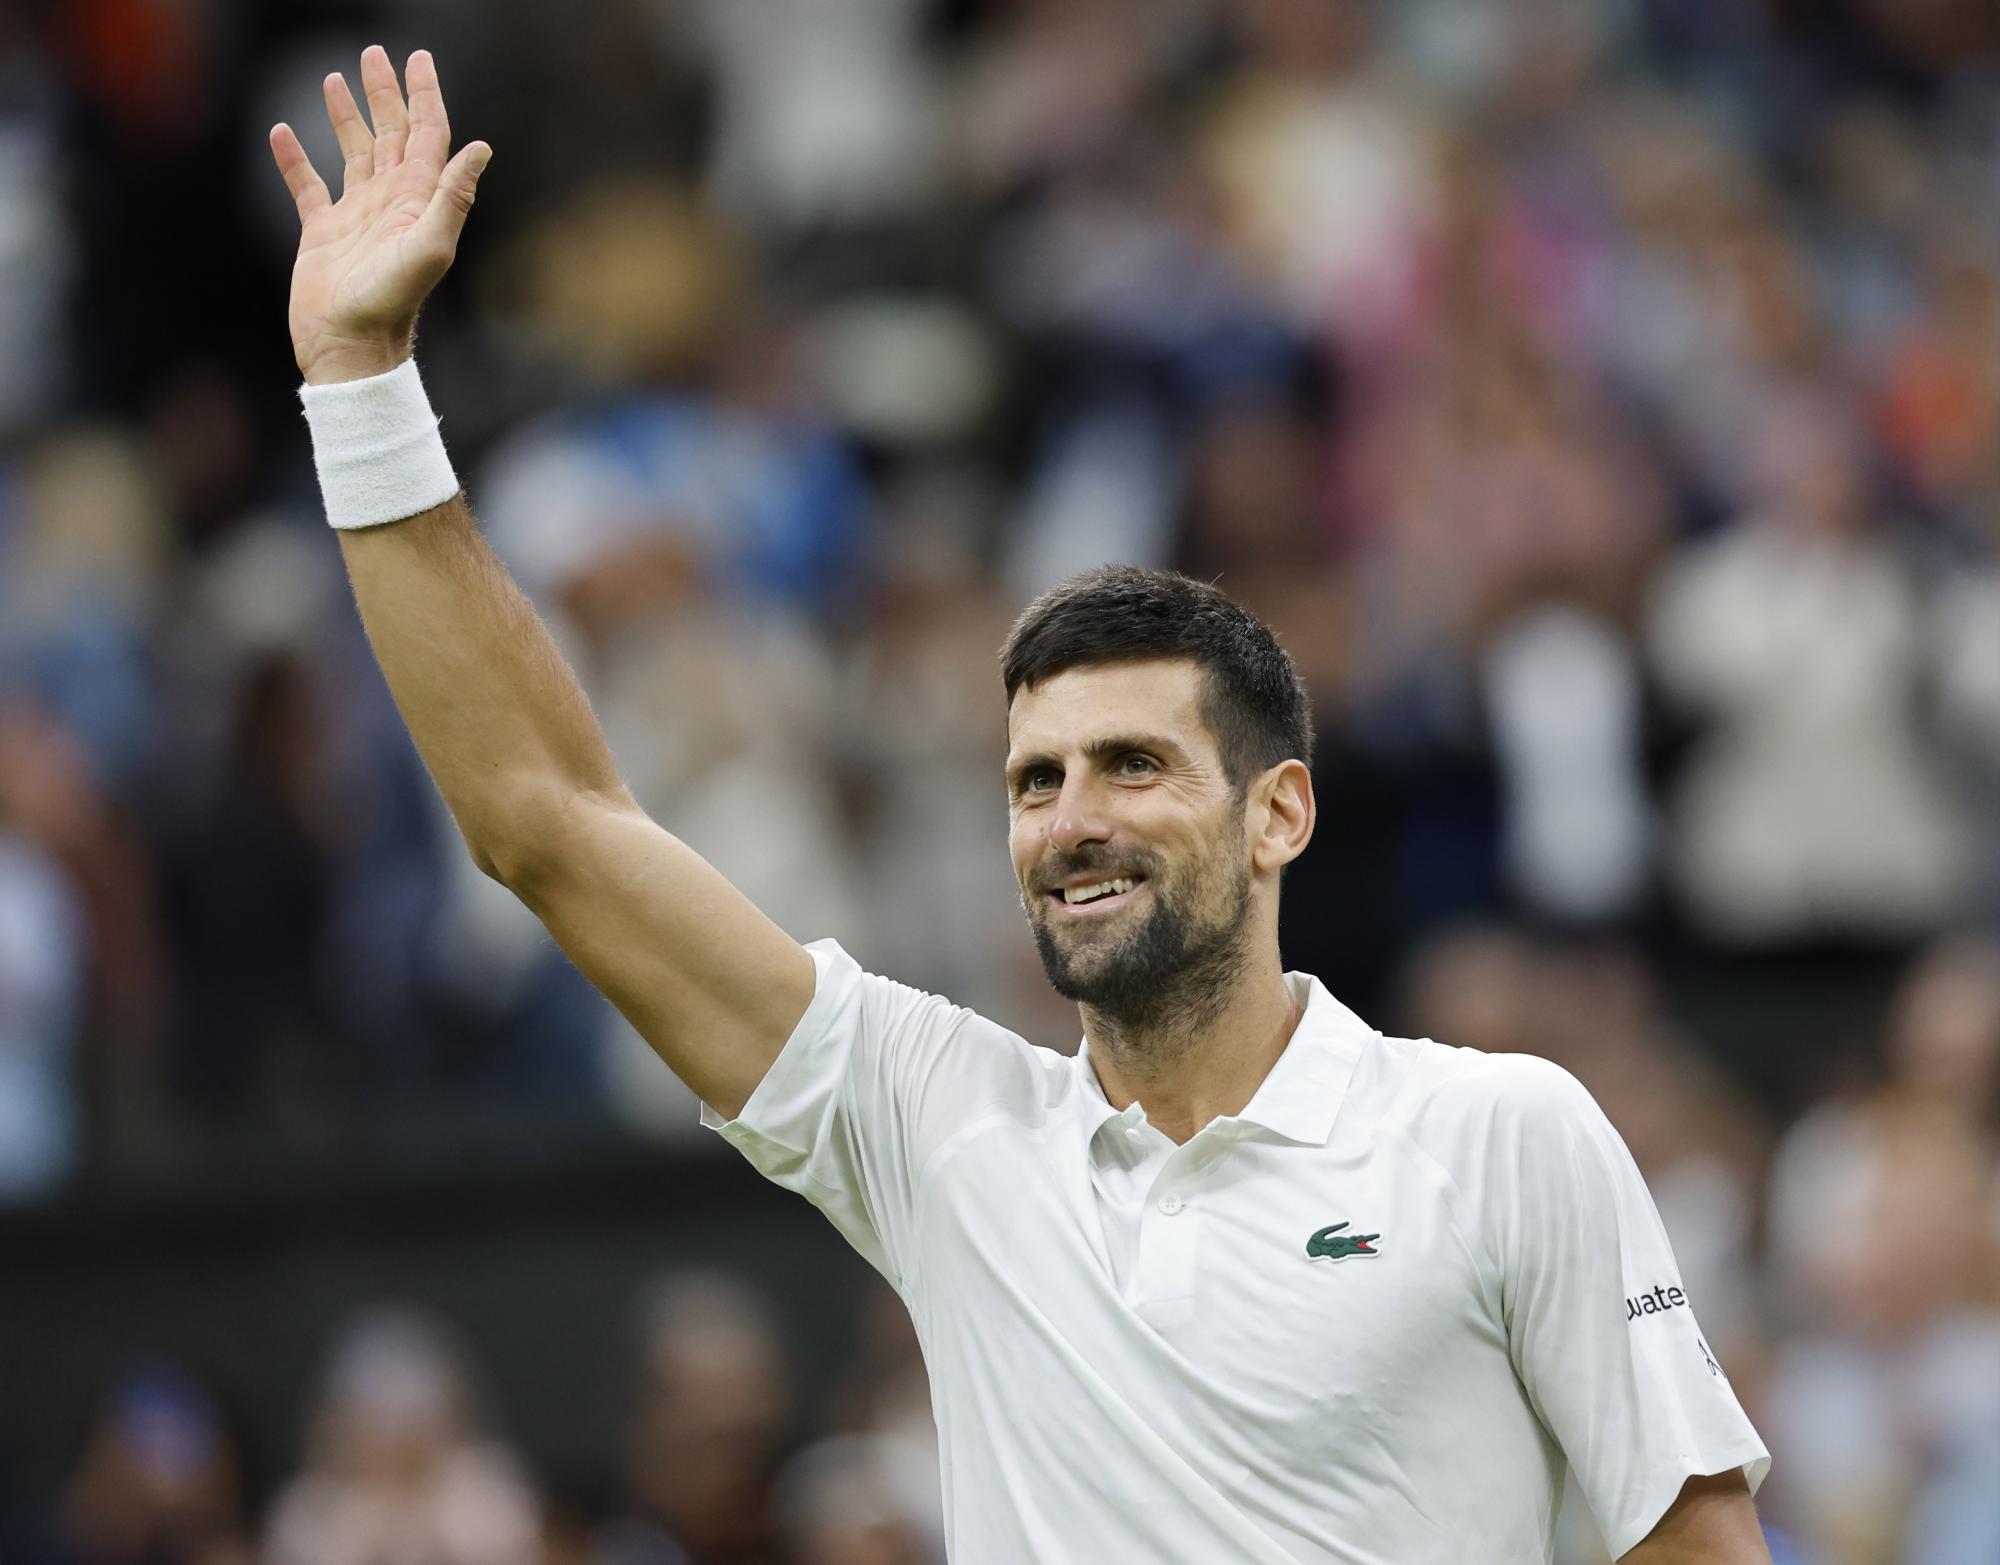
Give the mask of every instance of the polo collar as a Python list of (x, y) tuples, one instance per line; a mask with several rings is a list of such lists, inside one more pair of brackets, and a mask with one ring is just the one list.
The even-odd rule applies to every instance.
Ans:
[[(1302, 1016), (1287, 1046), (1240, 1113), (1217, 1119), (1212, 1126), (1252, 1125), (1294, 1143), (1323, 1146), (1329, 1139), (1346, 1091), (1372, 1029), (1310, 974), (1288, 973), (1285, 979), (1294, 999), (1302, 1004)], [(1140, 1122), (1144, 1111), (1136, 1101), (1123, 1112), (1109, 1103), (1090, 1058), (1087, 1040), (1081, 1042), (1072, 1062), (1079, 1079), (1080, 1092), (1074, 1122), (1081, 1148), (1087, 1155), (1098, 1132), (1110, 1121)]]

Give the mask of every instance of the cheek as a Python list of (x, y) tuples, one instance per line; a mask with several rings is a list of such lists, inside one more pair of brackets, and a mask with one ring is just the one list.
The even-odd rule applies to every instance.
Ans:
[(1042, 833), (1024, 820), (1017, 819), (1009, 824), (1008, 843), (1010, 859), (1017, 881), (1024, 883), (1029, 871), (1040, 856)]
[(1226, 833), (1189, 846), (1183, 861), (1189, 885), (1194, 888), (1204, 902), (1219, 905), (1228, 901), (1248, 855), (1240, 839)]

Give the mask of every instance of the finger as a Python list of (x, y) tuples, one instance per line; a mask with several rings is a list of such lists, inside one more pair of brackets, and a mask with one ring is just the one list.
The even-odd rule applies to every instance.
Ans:
[(418, 50), (409, 57), (405, 74), (409, 92), (410, 129), (406, 155), (413, 161), (420, 161), (433, 170), (443, 170), (450, 151), (450, 127), (434, 61), (428, 50)]
[(377, 44), (365, 50), (361, 58), (361, 75), (374, 133), (373, 170), (378, 173), (394, 167), (402, 160), (410, 122), (392, 62), (385, 49)]
[(491, 156), (491, 148), (481, 140), (470, 143), (447, 163), (432, 199), (413, 230), (413, 237), (424, 252), (447, 266), (455, 255), (458, 240), (475, 199), (477, 183)]
[(331, 204), (328, 190), (289, 124), (281, 123), (270, 131), (270, 145), (278, 169), (293, 197), (302, 224)]
[(371, 176), (373, 164), (373, 138), (355, 100), (342, 75), (334, 73), (328, 76), (323, 85), (329, 117), (344, 158), (343, 190), (349, 189)]

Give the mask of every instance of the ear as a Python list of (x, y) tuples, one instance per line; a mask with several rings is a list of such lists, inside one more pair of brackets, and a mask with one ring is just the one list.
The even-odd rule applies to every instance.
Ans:
[(1309, 843), (1316, 821), (1316, 806), (1310, 772), (1302, 762), (1292, 758), (1263, 773), (1252, 783), (1248, 821), (1251, 833), (1252, 868), (1257, 871), (1279, 870), (1298, 857)]

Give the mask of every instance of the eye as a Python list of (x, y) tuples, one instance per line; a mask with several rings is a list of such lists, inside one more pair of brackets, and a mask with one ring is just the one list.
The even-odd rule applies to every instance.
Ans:
[(1021, 794), (1026, 795), (1049, 790), (1059, 786), (1059, 774), (1051, 767), (1037, 767), (1026, 772), (1022, 775), (1020, 788)]
[(1149, 775), (1157, 771), (1157, 765), (1152, 758), (1142, 753), (1134, 752), (1126, 755), (1120, 762), (1120, 773), (1125, 776), (1134, 777)]

